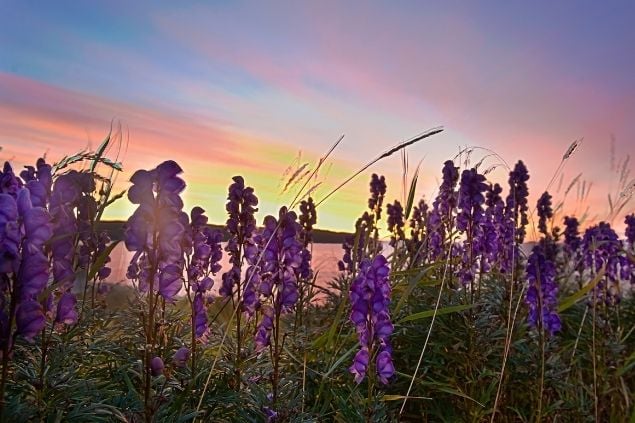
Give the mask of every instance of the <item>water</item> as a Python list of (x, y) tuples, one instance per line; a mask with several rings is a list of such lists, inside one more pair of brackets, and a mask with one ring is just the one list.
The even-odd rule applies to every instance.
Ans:
[[(317, 276), (316, 284), (324, 288), (339, 272), (337, 267), (337, 263), (341, 258), (343, 252), (340, 244), (314, 244), (312, 252), (313, 258), (312, 263), (312, 267)], [(129, 285), (130, 283), (125, 277), (127, 268), (133, 253), (126, 250), (125, 246), (122, 242), (114, 248), (111, 254), (111, 261), (110, 265), (112, 272), (107, 281), (113, 284), (120, 284)], [(221, 262), (222, 270), (213, 278), (215, 282), (213, 291), (216, 293), (220, 285), (221, 277), (222, 273), (230, 269), (228, 257), (225, 253)]]

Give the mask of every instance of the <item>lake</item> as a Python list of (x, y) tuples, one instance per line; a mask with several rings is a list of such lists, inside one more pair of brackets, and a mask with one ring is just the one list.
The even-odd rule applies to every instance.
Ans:
[[(340, 244), (328, 243), (313, 244), (312, 252), (313, 256), (312, 265), (314, 272), (318, 272), (317, 285), (323, 287), (339, 273), (337, 263), (341, 259), (343, 252)], [(111, 261), (110, 265), (112, 272), (107, 281), (113, 284), (124, 284), (129, 285), (129, 281), (125, 277), (128, 265), (133, 254), (126, 249), (124, 243), (122, 242), (113, 249), (111, 256)], [(224, 252), (221, 262), (222, 270), (213, 278), (215, 282), (213, 292), (216, 293), (221, 283), (221, 274), (229, 269), (229, 256)]]

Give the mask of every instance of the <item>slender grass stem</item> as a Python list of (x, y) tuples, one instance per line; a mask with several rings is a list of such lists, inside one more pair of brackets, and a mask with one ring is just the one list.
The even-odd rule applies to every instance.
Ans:
[(447, 255), (440, 287), (430, 325), (425, 341), (418, 359), (418, 361), (403, 402), (398, 416), (402, 415), (404, 410), (415, 380), (422, 362), (425, 351), (427, 347), (436, 318), (436, 317), (440, 304), (441, 297), (444, 289), (447, 271), (451, 255), (452, 248), (452, 244), (450, 244)]

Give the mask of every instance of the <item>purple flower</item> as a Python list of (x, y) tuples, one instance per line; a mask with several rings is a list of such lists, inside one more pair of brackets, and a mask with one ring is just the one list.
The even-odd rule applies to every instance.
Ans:
[(254, 215), (257, 210), (258, 199), (254, 194), (253, 188), (249, 187), (245, 187), (244, 179), (240, 176), (236, 176), (232, 178), (234, 182), (229, 186), (226, 207), (228, 214), (228, 219), (226, 223), (226, 229), (229, 234), (229, 240), (225, 249), (229, 256), (231, 267), (229, 271), (224, 273), (222, 277), (222, 285), (219, 291), (220, 295), (224, 297), (229, 297), (233, 295), (235, 286), (240, 283), (242, 263), (243, 256), (248, 259), (253, 259), (258, 250), (251, 248), (253, 242), (252, 238), (256, 229), (256, 221)]
[(554, 263), (548, 259), (545, 253), (543, 244), (538, 244), (533, 249), (528, 259), (527, 268), (527, 278), (529, 286), (527, 292), (525, 301), (529, 308), (528, 319), (529, 326), (543, 328), (551, 335), (561, 330), (561, 322), (557, 312), (558, 300), (557, 302), (558, 286), (556, 280), (556, 269)]
[(565, 248), (569, 255), (575, 255), (580, 247), (581, 241), (579, 230), (579, 223), (576, 217), (570, 217), (566, 216), (564, 219), (565, 228), (564, 233), (564, 242)]
[(444, 249), (445, 238), (447, 233), (450, 232), (453, 225), (453, 220), (452, 213), (457, 204), (457, 195), (454, 190), (456, 186), (459, 176), (458, 167), (455, 167), (453, 162), (449, 160), (444, 163), (443, 172), (443, 181), (439, 188), (439, 192), (433, 203), (433, 208), (428, 216), (427, 241), (431, 260), (435, 260), (442, 256)]
[(394, 204), (388, 204), (387, 209), (388, 218), (387, 219), (388, 231), (391, 232), (391, 245), (395, 246), (397, 242), (405, 237), (403, 229), (405, 224), (404, 221), (404, 211), (402, 206), (399, 201), (395, 200)]
[(527, 183), (529, 179), (529, 174), (525, 165), (522, 161), (518, 161), (509, 175), (509, 179), (510, 191), (506, 200), (506, 215), (511, 218), (515, 225), (516, 236), (515, 236), (517, 244), (523, 244), (526, 232), (524, 227), (529, 223), (527, 214), (528, 210), (528, 197), (529, 193)]
[(380, 381), (384, 384), (388, 384), (389, 380), (395, 373), (395, 369), (392, 360), (391, 353), (387, 349), (383, 349), (377, 356), (377, 372)]
[(349, 370), (354, 374), (356, 383), (360, 383), (364, 378), (368, 364), (370, 351), (381, 351), (377, 356), (377, 371), (382, 383), (387, 383), (387, 379), (392, 375), (390, 368), (394, 371), (391, 360), (389, 338), (393, 331), (393, 326), (390, 320), (389, 308), (391, 290), (388, 280), (389, 270), (387, 262), (384, 256), (380, 254), (375, 257), (372, 262), (366, 258), (361, 262), (359, 273), (351, 285), (349, 296), (351, 307), (350, 321), (354, 324), (360, 345), (360, 350), (357, 354), (353, 364)]
[(581, 248), (583, 260), (586, 267), (595, 275), (604, 267), (606, 272), (604, 280), (599, 283), (594, 290), (594, 292), (598, 300), (603, 299), (607, 304), (612, 305), (620, 301), (619, 288), (619, 283), (623, 261), (621, 255), (621, 243), (617, 235), (608, 223), (600, 222), (598, 225), (588, 228), (583, 236)]
[(19, 189), (21, 188), (22, 184), (20, 180), (16, 177), (11, 166), (9, 162), (5, 162), (3, 170), (0, 174), (0, 193), (7, 194), (15, 198)]
[[(125, 243), (128, 250), (136, 252), (130, 264), (128, 275), (139, 282), (139, 288), (143, 293), (150, 283), (166, 301), (173, 302), (182, 285), (184, 261), (183, 255), (184, 241), (189, 236), (186, 232), (187, 216), (182, 211), (183, 203), (179, 195), (185, 189), (185, 183), (178, 175), (183, 171), (175, 161), (165, 161), (151, 171), (143, 170), (136, 171), (131, 178), (132, 186), (128, 192), (128, 197), (132, 203), (139, 205), (125, 226)], [(159, 287), (155, 284), (157, 277)]]
[(151, 374), (156, 377), (157, 376), (161, 376), (159, 375), (163, 374), (164, 366), (163, 360), (160, 357), (156, 356), (151, 359), (150, 364), (151, 370)]
[(263, 306), (262, 310), (263, 314), (260, 322), (256, 330), (255, 340), (256, 346), (256, 350), (259, 351), (270, 344), (270, 335), (273, 328), (274, 320), (274, 311), (272, 307), (268, 306)]
[(312, 255), (308, 245), (312, 243), (312, 230), (317, 221), (317, 213), (313, 199), (309, 197), (308, 200), (300, 202), (300, 214), (298, 218), (301, 229), (298, 235), (299, 240), (303, 248), (301, 252), (302, 259), (299, 267), (297, 270), (297, 277), (300, 279), (307, 280), (312, 279), (313, 275), (311, 265)]
[(354, 374), (354, 379), (357, 384), (361, 383), (365, 377), (369, 363), (370, 358), (368, 349), (366, 347), (362, 347), (356, 354), (353, 361), (353, 365), (349, 369), (350, 373)]
[(553, 218), (552, 200), (552, 196), (547, 192), (542, 194), (537, 203), (537, 213), (539, 217), (539, 231), (545, 235), (548, 235), (547, 220)]
[(625, 234), (627, 242), (630, 244), (631, 248), (635, 247), (635, 213), (634, 213), (627, 216), (626, 217), (624, 222), (626, 226)]
[(272, 300), (276, 314), (290, 311), (295, 305), (299, 296), (297, 282), (297, 271), (303, 263), (302, 246), (298, 238), (301, 228), (293, 211), (289, 211), (283, 206), (279, 212), (278, 221), (272, 216), (266, 216), (264, 222), (264, 229), (258, 237), (258, 242), (262, 249), (261, 278), (261, 285), (260, 294), (266, 298), (270, 296), (269, 292), (275, 294)]
[(75, 324), (77, 322), (78, 316), (75, 306), (77, 302), (75, 295), (69, 292), (65, 292), (61, 297), (57, 305), (56, 323), (63, 323), (69, 325)]
[(182, 284), (182, 270), (180, 266), (176, 264), (168, 264), (162, 268), (159, 274), (159, 294), (168, 301), (174, 302), (176, 296), (180, 291)]
[(195, 335), (197, 339), (205, 339), (209, 331), (207, 320), (207, 310), (203, 296), (201, 292), (195, 294), (192, 307), (193, 308), (194, 322), (194, 327)]
[(386, 191), (386, 184), (384, 176), (379, 176), (374, 173), (371, 175), (370, 190), (371, 195), (368, 201), (368, 206), (375, 218), (375, 221), (378, 221), (381, 217), (382, 205), (383, 201)]
[(175, 353), (173, 357), (173, 362), (176, 367), (185, 367), (190, 357), (190, 349), (186, 347), (180, 347)]
[(463, 265), (459, 272), (461, 281), (466, 285), (472, 282), (478, 267), (479, 260), (485, 271), (489, 249), (487, 236), (484, 229), (488, 224), (483, 206), (485, 199), (484, 193), (487, 188), (484, 176), (479, 174), (475, 169), (463, 170), (459, 187), (458, 202), (457, 229), (466, 233), (466, 238), (463, 244)]
[(17, 334), (22, 335), (26, 340), (31, 340), (45, 327), (45, 322), (44, 311), (41, 304), (34, 300), (31, 299), (21, 302), (17, 308), (16, 313)]

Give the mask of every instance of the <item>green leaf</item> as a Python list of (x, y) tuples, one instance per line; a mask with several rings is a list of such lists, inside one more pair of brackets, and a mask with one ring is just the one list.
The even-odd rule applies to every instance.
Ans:
[[(384, 395), (382, 398), (383, 401), (398, 401), (406, 399), (406, 396), (402, 395)], [(408, 399), (423, 399), (430, 400), (433, 398), (428, 397), (416, 396), (409, 396)]]
[(112, 127), (110, 131), (104, 140), (100, 145), (94, 155), (94, 157), (91, 163), (90, 168), (90, 173), (94, 172), (96, 167), (111, 139)]
[(94, 262), (88, 274), (87, 283), (94, 278), (97, 273), (104, 265), (107, 259), (111, 253), (114, 248), (119, 244), (120, 240), (116, 240), (106, 247), (106, 248), (97, 258)]
[(343, 298), (339, 305), (334, 319), (328, 331), (313, 341), (313, 346), (318, 347), (331, 346), (336, 333), (339, 326), (340, 321), (346, 307), (347, 303), (347, 298)]
[(354, 346), (342, 355), (331, 367), (323, 376), (324, 378), (328, 377), (331, 373), (339, 367), (344, 360), (350, 356), (353, 352), (359, 348), (356, 344)]
[(417, 166), (417, 168), (411, 181), (410, 186), (409, 192), (406, 205), (405, 212), (405, 219), (408, 219), (413, 206), (414, 199), (418, 177), (419, 168)]
[[(474, 307), (478, 304), (464, 304), (466, 305), (447, 306), (449, 307), (440, 308), (436, 311), (436, 315), (442, 315), (449, 314), (466, 310)], [(402, 323), (410, 321), (422, 319), (431, 317), (435, 314), (435, 310), (428, 310), (412, 314), (400, 320), (398, 323)]]
[(558, 308), (558, 312), (562, 312), (566, 310), (572, 306), (583, 297), (599, 283), (605, 274), (605, 268), (603, 267), (593, 280), (588, 283), (584, 286), (578, 291), (565, 299), (565, 300), (561, 302)]

